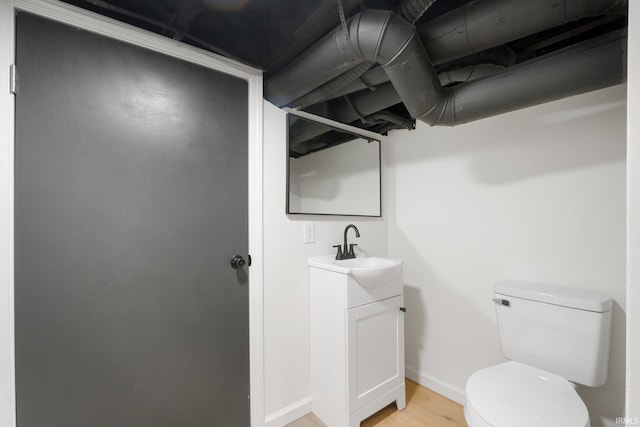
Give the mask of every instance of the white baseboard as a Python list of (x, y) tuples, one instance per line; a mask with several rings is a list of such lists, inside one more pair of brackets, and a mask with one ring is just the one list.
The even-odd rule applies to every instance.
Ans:
[[(417, 383), (462, 405), (465, 403), (465, 395), (464, 391), (430, 375), (424, 373), (410, 367), (406, 367), (405, 374), (407, 378)], [(265, 427), (282, 427), (313, 411), (312, 410), (312, 401), (311, 397), (307, 397), (296, 402), (265, 417)]]
[(265, 417), (265, 427), (282, 427), (311, 412), (312, 408), (312, 402), (311, 397), (307, 397), (296, 402)]
[(462, 405), (465, 403), (465, 392), (461, 389), (425, 373), (410, 367), (406, 367), (405, 374), (407, 378), (441, 395)]

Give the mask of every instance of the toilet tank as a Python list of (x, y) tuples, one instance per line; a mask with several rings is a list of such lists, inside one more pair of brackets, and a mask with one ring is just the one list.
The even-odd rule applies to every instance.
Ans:
[(495, 288), (496, 315), (502, 352), (506, 358), (524, 363), (562, 376), (572, 382), (594, 387), (602, 385), (606, 381), (610, 342), (612, 301), (610, 297), (597, 293), (540, 284), (510, 281), (498, 283)]

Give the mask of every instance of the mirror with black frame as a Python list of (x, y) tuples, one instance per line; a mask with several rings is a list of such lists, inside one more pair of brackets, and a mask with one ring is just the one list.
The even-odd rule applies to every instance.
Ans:
[(376, 134), (320, 118), (312, 119), (289, 113), (287, 117), (288, 129), (287, 196), (287, 214), (296, 214), (335, 215), (381, 217), (381, 170), (380, 141), (373, 138)]

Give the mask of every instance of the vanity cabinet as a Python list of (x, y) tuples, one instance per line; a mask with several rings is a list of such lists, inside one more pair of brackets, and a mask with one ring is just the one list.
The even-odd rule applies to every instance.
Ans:
[(358, 427), (361, 421), (393, 402), (402, 410), (405, 406), (404, 353), (404, 323), (402, 274), (401, 269), (390, 280), (389, 284), (377, 289), (364, 288), (349, 275), (338, 273), (310, 265), (310, 330), (312, 411), (327, 425), (333, 427)]

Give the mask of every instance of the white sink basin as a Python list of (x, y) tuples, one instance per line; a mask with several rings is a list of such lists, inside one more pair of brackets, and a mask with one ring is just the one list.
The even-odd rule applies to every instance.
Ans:
[(402, 269), (402, 261), (376, 257), (366, 257), (343, 260), (336, 260), (334, 256), (309, 258), (309, 265), (338, 273), (351, 275), (360, 285), (367, 288), (376, 289), (380, 288), (392, 282), (392, 279), (400, 273)]

